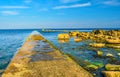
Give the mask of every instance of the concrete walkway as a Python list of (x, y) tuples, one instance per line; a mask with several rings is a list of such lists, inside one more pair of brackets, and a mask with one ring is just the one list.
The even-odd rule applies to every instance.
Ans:
[(26, 40), (23, 45), (18, 51), (15, 56), (14, 56), (12, 60), (3, 74), (2, 77), (93, 77), (90, 73), (85, 70), (66, 55), (61, 54), (59, 50), (55, 49), (45, 38), (36, 31), (34, 31)]

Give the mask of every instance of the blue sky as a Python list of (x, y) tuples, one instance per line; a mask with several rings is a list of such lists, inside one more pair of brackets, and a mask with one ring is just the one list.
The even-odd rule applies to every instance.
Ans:
[(107, 27), (114, 28), (120, 28), (120, 0), (0, 0), (0, 29), (11, 29), (36, 28), (109, 28)]

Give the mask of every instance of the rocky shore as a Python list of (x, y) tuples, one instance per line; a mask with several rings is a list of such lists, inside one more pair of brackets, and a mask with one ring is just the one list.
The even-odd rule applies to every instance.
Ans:
[(29, 36), (28, 37), (22, 46), (14, 56), (12, 60), (8, 66), (7, 68), (2, 75), (2, 77), (94, 77), (89, 72), (85, 70), (80, 66), (73, 60), (68, 56), (64, 54), (61, 53), (58, 49), (54, 48), (55, 47), (38, 32), (35, 31)]
[[(88, 41), (89, 39), (90, 43), (87, 43), (86, 47), (82, 46), (84, 47), (80, 49), (83, 50), (83, 49), (95, 51), (97, 53), (93, 56), (95, 57), (98, 58), (96, 57), (103, 59), (103, 58), (107, 60), (107, 63), (99, 63), (99, 62), (97, 63), (85, 61), (79, 61), (82, 62), (84, 66), (83, 67), (88, 70), (90, 71), (94, 70), (98, 70), (99, 68), (103, 68), (105, 69), (101, 71), (102, 75), (103, 73), (105, 77), (120, 77), (120, 69), (119, 69), (120, 67), (120, 30), (93, 30), (92, 32), (88, 32), (72, 31), (68, 33), (61, 34), (60, 33), (61, 37), (58, 33), (58, 39), (59, 41), (59, 38), (64, 39), (64, 40), (64, 44), (66, 42), (65, 40), (67, 40), (68, 43), (71, 37), (72, 38), (74, 39), (74, 42), (78, 41), (76, 42)], [(116, 50), (112, 53), (117, 52), (117, 54), (112, 54), (111, 51), (107, 51), (107, 53), (103, 51), (100, 50), (100, 48), (110, 48), (114, 50)], [(116, 56), (119, 57), (117, 60), (114, 55), (118, 55)], [(68, 38), (64, 38), (66, 34), (68, 35), (66, 36), (70, 38)], [(79, 62), (78, 59), (77, 61)], [(96, 75), (95, 77), (97, 77)]]

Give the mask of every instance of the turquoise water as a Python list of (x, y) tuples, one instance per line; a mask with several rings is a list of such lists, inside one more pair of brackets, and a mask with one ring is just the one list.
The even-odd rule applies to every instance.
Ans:
[(22, 44), (24, 40), (28, 35), (31, 31), (25, 31), (25, 32), (14, 30), (9, 30), (11, 31), (7, 30), (0, 30), (0, 70), (3, 69), (5, 69), (8, 64), (15, 53), (19, 47), (21, 47)]
[[(17, 49), (19, 49), (22, 45), (27, 37), (31, 32), (35, 30), (36, 29), (33, 29), (29, 30), (0, 30), (0, 75), (2, 72), (1, 70), (4, 70), (7, 66), (14, 55), (17, 51)], [(40, 31), (42, 30), (37, 30), (41, 33), (43, 34), (41, 35), (45, 35), (43, 36), (48, 38), (46, 39), (50, 39), (54, 36), (52, 35), (56, 35), (59, 33), (55, 33), (55, 32), (51, 34), (47, 33), (44, 33)]]
[[(59, 49), (63, 52), (74, 56), (76, 58), (81, 61), (91, 62), (92, 63), (96, 62), (104, 64), (109, 63), (120, 64), (120, 59), (117, 55), (117, 51), (113, 50), (115, 49), (109, 48), (100, 48), (94, 49), (96, 48), (91, 48), (87, 45), (91, 42), (90, 40), (84, 41), (77, 43), (73, 41), (73, 38), (70, 39), (70, 42), (66, 43), (58, 43), (57, 36), (57, 35), (62, 32), (41, 32), (41, 30), (38, 30), (44, 37), (50, 41)], [(0, 30), (0, 70), (5, 69), (9, 63), (13, 56), (16, 52), (18, 48), (20, 48), (24, 41), (27, 37), (33, 30), (33, 29), (29, 30)], [(99, 50), (103, 51), (103, 52), (105, 56), (108, 52), (109, 53), (113, 54), (116, 60), (114, 61), (110, 59), (112, 58), (101, 58), (96, 56), (96, 52), (94, 51)], [(99, 72), (102, 70), (104, 70), (104, 68), (100, 68), (100, 69), (93, 71), (91, 71), (91, 73), (95, 73), (96, 75), (94, 76), (99, 77), (101, 76), (102, 77), (102, 74)], [(86, 64), (80, 63), (80, 65), (84, 67), (85, 65)], [(82, 31), (92, 31), (90, 30), (79, 30)]]
[[(94, 76), (95, 77), (103, 77), (103, 73), (102, 75), (101, 71), (105, 70), (104, 65), (108, 64), (106, 63), (115, 64), (120, 64), (120, 57), (116, 54), (119, 52), (120, 52), (120, 50), (118, 51), (114, 50), (116, 49), (108, 48), (94, 48), (89, 46), (89, 43), (93, 42), (89, 40), (88, 40), (76, 43), (72, 37), (69, 42), (65, 43), (59, 43), (57, 37), (57, 35), (54, 35), (50, 37), (47, 37), (58, 49), (65, 53), (69, 54), (73, 56), (77, 59), (79, 64), (85, 68), (87, 70), (91, 72)], [(89, 63), (89, 64), (93, 64), (97, 63), (101, 65), (103, 66), (101, 67), (100, 68), (96, 70), (91, 70), (84, 67)], [(96, 51), (97, 51), (99, 50), (103, 52), (103, 56), (105, 57), (101, 57), (97, 56)], [(107, 52), (108, 53), (113, 54), (114, 58), (108, 57), (106, 57)]]

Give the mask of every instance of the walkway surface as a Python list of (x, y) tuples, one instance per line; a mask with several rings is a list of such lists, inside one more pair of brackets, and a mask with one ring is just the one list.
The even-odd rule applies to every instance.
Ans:
[(3, 74), (2, 77), (92, 77), (92, 75), (76, 63), (70, 58), (66, 55), (61, 54), (60, 51), (54, 48), (51, 43), (44, 38), (39, 32), (35, 31), (30, 35), (28, 37), (22, 46), (15, 55), (10, 63)]

